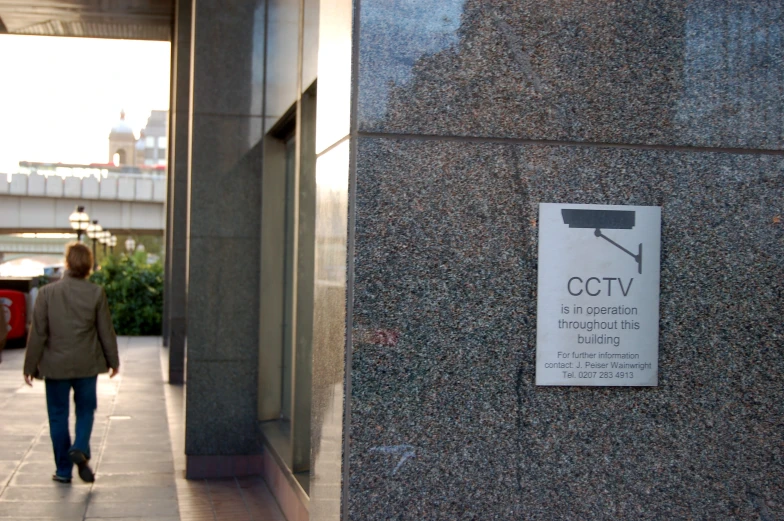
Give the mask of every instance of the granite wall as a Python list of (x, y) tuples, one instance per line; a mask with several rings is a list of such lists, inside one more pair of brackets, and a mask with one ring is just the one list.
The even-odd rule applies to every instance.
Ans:
[[(784, 519), (784, 385), (783, 309), (784, 207), (784, 59), (784, 9), (779, 1), (651, 1), (604, 2), (481, 0), (365, 0), (354, 2), (354, 68), (352, 125), (344, 164), (349, 174), (338, 184), (317, 181), (322, 201), (339, 201), (346, 192), (347, 215), (322, 203), (316, 230), (346, 225), (347, 281), (333, 275), (333, 287), (345, 287), (349, 329), (338, 335), (343, 317), (317, 287), (316, 333), (332, 331), (314, 350), (314, 383), (333, 392), (314, 401), (314, 433), (329, 426), (330, 457), (315, 438), (311, 519), (375, 520)], [(537, 216), (539, 202), (651, 205), (662, 206), (661, 308), (658, 388), (535, 387)], [(337, 247), (317, 240), (317, 263)]]
[(263, 76), (259, 71), (264, 61), (265, 4), (261, 0), (218, 2), (202, 1), (193, 4), (191, 29), (188, 191), (187, 262), (187, 355), (185, 367), (187, 375), (185, 430), (186, 474), (188, 478), (231, 476), (258, 473), (261, 467), (261, 448), (257, 434), (260, 257), (261, 139), (263, 120), (261, 97)]
[[(782, 157), (589, 147), (450, 142), (366, 138), (359, 142), (354, 315), (350, 450), (350, 519), (758, 519), (778, 519), (782, 514), (782, 398), (782, 269), (784, 227), (778, 222), (784, 191)], [(611, 204), (656, 205), (663, 208), (659, 386), (655, 388), (547, 388), (535, 386), (537, 218), (539, 201)]]

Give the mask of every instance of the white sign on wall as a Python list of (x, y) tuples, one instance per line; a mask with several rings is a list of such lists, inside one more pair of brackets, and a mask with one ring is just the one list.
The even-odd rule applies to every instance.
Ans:
[(559, 204), (541, 203), (539, 209), (538, 295), (536, 385), (601, 386), (656, 386), (658, 381), (658, 356), (661, 207)]

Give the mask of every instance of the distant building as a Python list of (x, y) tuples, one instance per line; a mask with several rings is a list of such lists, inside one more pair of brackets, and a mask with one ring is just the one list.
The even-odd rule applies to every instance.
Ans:
[(167, 148), (168, 144), (167, 131), (167, 125), (168, 115), (167, 111), (161, 110), (153, 110), (148, 119), (146, 127), (141, 131), (140, 136), (135, 145), (135, 161), (137, 166), (166, 166), (167, 162)]
[(132, 128), (128, 124), (125, 120), (125, 113), (123, 109), (120, 114), (120, 120), (112, 129), (109, 135), (109, 163), (117, 163), (117, 165), (136, 165), (136, 158), (135, 147), (137, 140)]
[(120, 120), (112, 129), (109, 135), (109, 162), (119, 166), (158, 167), (165, 167), (167, 163), (167, 111), (159, 110), (152, 110), (145, 127), (140, 132), (138, 140), (131, 126), (125, 121), (125, 112), (121, 111)]
[(65, 177), (106, 177), (108, 173), (121, 174), (147, 174), (156, 175), (165, 174), (167, 163), (167, 128), (168, 112), (163, 110), (152, 110), (146, 125), (141, 131), (139, 139), (125, 119), (125, 112), (121, 110), (119, 122), (113, 126), (109, 135), (109, 158), (107, 163), (78, 164), (23, 161), (19, 161), (19, 172), (30, 174), (35, 173), (43, 175), (59, 175)]

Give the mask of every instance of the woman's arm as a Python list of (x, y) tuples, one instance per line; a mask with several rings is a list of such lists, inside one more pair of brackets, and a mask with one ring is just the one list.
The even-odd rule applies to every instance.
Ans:
[(96, 320), (96, 326), (100, 342), (109, 368), (114, 370), (112, 376), (116, 373), (120, 365), (116, 335), (113, 326), (108, 304), (108, 300), (104, 289), (100, 288), (100, 294)]
[(47, 293), (43, 287), (37, 296), (34, 307), (32, 323), (28, 338), (24, 366), (24, 376), (34, 377), (38, 372), (38, 367), (48, 340), (49, 333), (48, 310), (48, 302)]

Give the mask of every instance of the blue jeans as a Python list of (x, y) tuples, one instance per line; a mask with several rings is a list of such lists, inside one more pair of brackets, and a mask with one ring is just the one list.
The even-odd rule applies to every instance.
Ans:
[[(94, 414), (97, 407), (97, 395), (96, 390), (97, 376), (93, 377), (58, 380), (46, 379), (45, 383), (50, 432), (56, 465), (56, 475), (71, 479), (73, 465), (69, 457), (68, 452), (73, 449), (77, 449), (84, 453), (89, 460), (91, 456), (90, 447), (90, 439), (94, 421)], [(76, 417), (76, 424), (75, 441), (72, 446), (69, 425), (69, 400), (71, 387), (73, 388)]]

